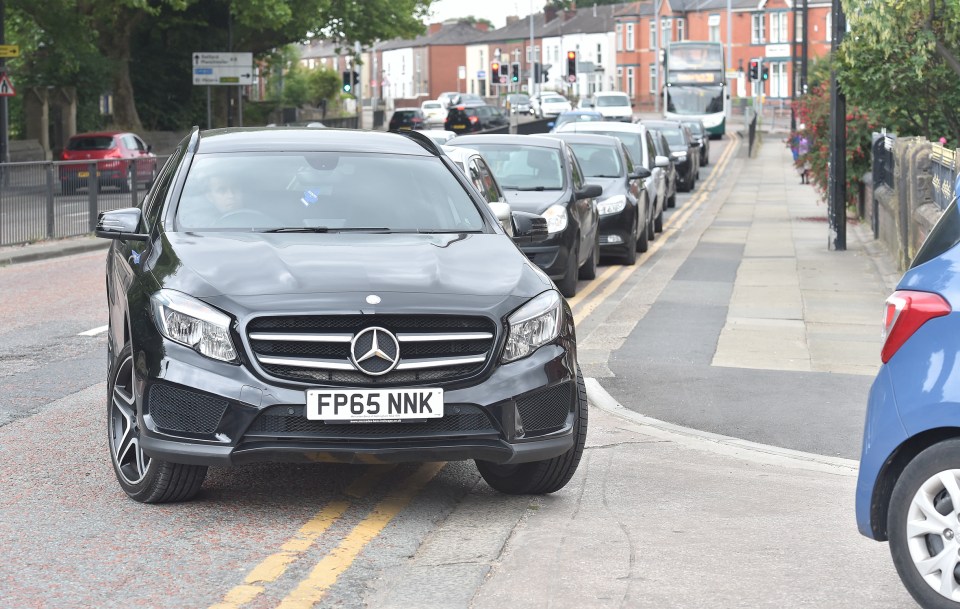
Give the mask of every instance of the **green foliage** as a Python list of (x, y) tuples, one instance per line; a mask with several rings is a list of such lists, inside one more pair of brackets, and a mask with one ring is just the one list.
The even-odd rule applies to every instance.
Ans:
[[(944, 51), (955, 55), (960, 47), (960, 2), (931, 2), (927, 0), (845, 0), (844, 5), (851, 30), (844, 40), (838, 56), (838, 77), (849, 101), (864, 108), (884, 126), (902, 135), (923, 135), (935, 140), (944, 135), (956, 143), (960, 138), (960, 78), (944, 59)], [(943, 46), (938, 52), (937, 42)]]
[[(807, 95), (802, 96), (797, 103), (797, 124), (804, 127), (791, 134), (787, 144), (795, 147), (800, 137), (806, 137), (809, 144), (808, 153), (796, 161), (797, 168), (808, 167), (811, 181), (825, 199), (828, 193), (830, 144), (830, 98), (829, 79), (813, 87)], [(847, 144), (846, 153), (847, 205), (856, 205), (860, 178), (871, 169), (870, 152), (873, 132), (878, 130), (877, 124), (860, 108), (850, 104), (848, 100), (848, 112), (846, 116), (846, 130)]]

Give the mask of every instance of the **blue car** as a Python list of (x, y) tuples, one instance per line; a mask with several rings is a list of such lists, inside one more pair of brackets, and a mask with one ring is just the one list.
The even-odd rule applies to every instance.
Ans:
[(905, 586), (922, 607), (960, 607), (960, 246), (960, 212), (955, 198), (931, 232), (895, 291), (886, 301), (884, 315), (884, 342), (881, 354), (883, 364), (870, 390), (856, 496), (856, 515), (860, 533), (878, 541), (889, 540), (892, 559)]

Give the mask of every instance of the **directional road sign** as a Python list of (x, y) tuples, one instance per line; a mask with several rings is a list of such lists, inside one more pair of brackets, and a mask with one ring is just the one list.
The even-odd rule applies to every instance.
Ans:
[(11, 81), (6, 73), (0, 73), (0, 97), (10, 97), (15, 96), (16, 93), (13, 85)]
[(193, 85), (252, 85), (254, 73), (253, 66), (253, 54), (248, 52), (242, 53), (194, 52), (192, 58)]
[(20, 53), (20, 49), (18, 45), (0, 45), (0, 58), (14, 58), (19, 57)]

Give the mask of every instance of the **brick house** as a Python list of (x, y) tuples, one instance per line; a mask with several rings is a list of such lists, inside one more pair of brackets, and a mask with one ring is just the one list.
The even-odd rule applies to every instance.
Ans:
[[(730, 21), (732, 28), (731, 52), (726, 64), (732, 71), (745, 74), (751, 59), (762, 58), (769, 72), (769, 79), (761, 84), (763, 94), (768, 101), (790, 99), (800, 62), (802, 33), (800, 27), (794, 32), (794, 25), (802, 23), (802, 11), (797, 0), (728, 0), (731, 7)], [(655, 104), (654, 96), (659, 89), (653, 37), (657, 27), (654, 17), (654, 1), (631, 3), (617, 12), (616, 38), (619, 87), (630, 95), (642, 107), (652, 109)], [(727, 43), (727, 0), (661, 0), (659, 16), (660, 39), (657, 45), (660, 50), (670, 41), (685, 40), (706, 40)], [(830, 2), (823, 0), (809, 0), (807, 13), (808, 35), (808, 59), (823, 56), (830, 52)], [(734, 99), (751, 97), (758, 93), (744, 76), (728, 80)], [(791, 64), (792, 52), (796, 57), (796, 71)]]

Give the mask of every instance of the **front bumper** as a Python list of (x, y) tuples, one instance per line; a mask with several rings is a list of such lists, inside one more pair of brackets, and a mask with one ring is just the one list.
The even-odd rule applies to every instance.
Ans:
[(462, 382), (445, 388), (445, 415), (430, 425), (418, 423), (399, 423), (330, 425), (304, 418), (306, 385), (269, 382), (242, 366), (221, 363), (203, 357), (189, 349), (164, 341), (165, 354), (157, 366), (148, 366), (158, 373), (137, 379), (142, 448), (149, 456), (176, 463), (222, 466), (256, 462), (320, 462), (369, 463), (479, 459), (504, 464), (543, 460), (562, 454), (574, 446), (573, 424), (577, 406), (575, 346), (562, 335), (558, 342), (542, 347), (530, 357), (507, 364), (495, 365), (470, 384)]
[(569, 224), (567, 228), (563, 231), (553, 235), (546, 240), (535, 245), (523, 246), (520, 249), (528, 258), (532, 262), (542, 269), (552, 280), (558, 280), (563, 277), (568, 267), (569, 259), (573, 252), (572, 243), (571, 228)]
[(627, 245), (630, 241), (634, 223), (634, 219), (637, 214), (636, 206), (628, 205), (619, 213), (600, 216), (599, 222), (600, 240), (600, 246), (603, 253), (619, 253), (627, 251)]

